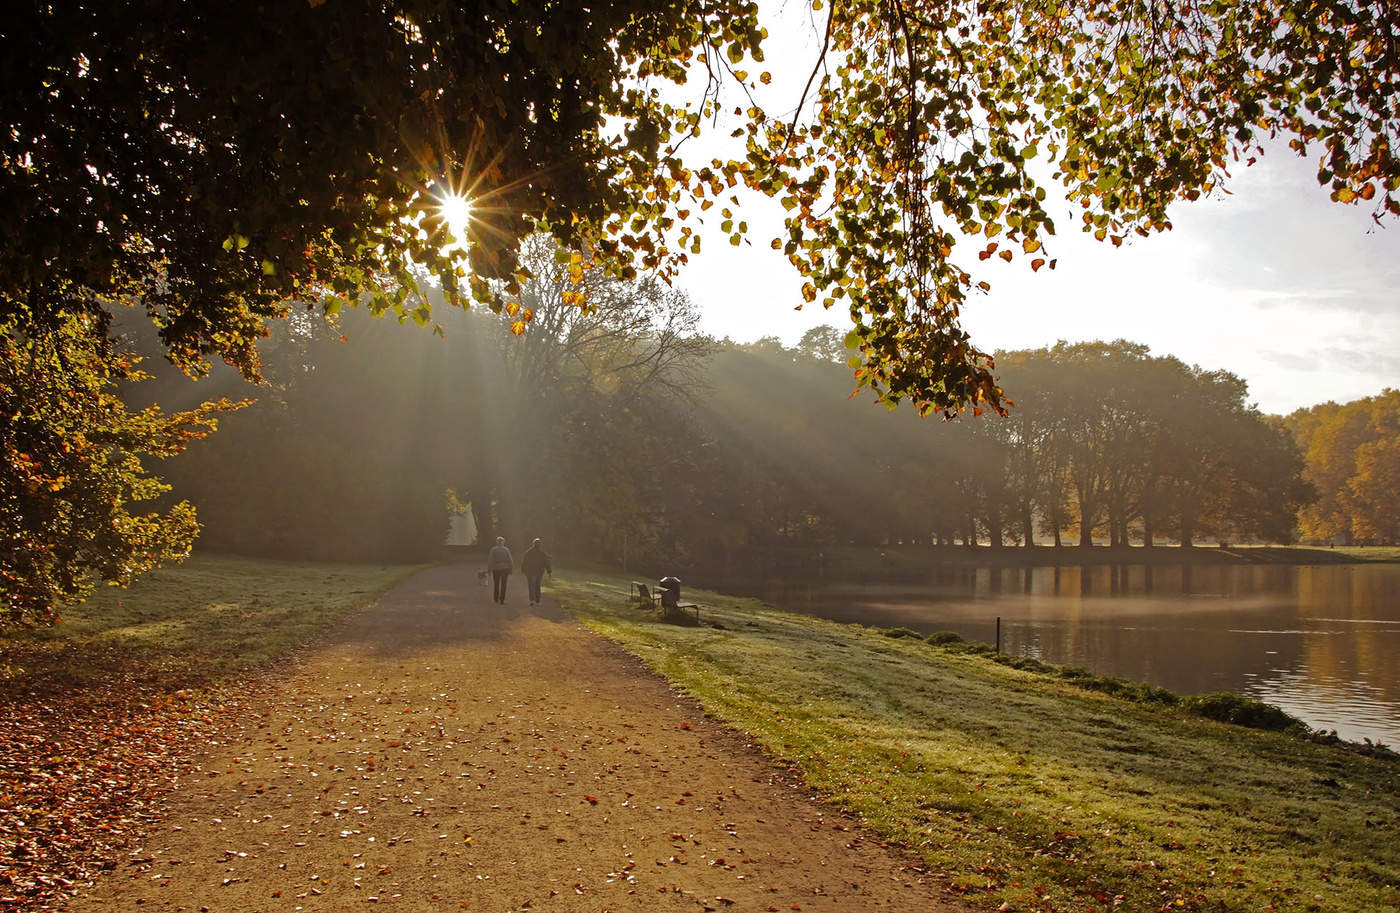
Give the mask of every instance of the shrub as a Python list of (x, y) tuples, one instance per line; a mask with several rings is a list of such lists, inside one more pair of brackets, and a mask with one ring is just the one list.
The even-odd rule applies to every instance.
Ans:
[(1277, 731), (1306, 726), (1301, 721), (1275, 706), (1227, 692), (1216, 692), (1186, 698), (1183, 703), (1190, 712), (1211, 719), (1252, 728)]

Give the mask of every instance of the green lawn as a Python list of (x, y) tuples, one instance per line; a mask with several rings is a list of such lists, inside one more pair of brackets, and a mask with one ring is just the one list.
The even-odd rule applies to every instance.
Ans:
[(1379, 910), (1400, 906), (1400, 763), (1392, 756), (1371, 756), (1299, 737), (1201, 720), (1180, 709), (1083, 690), (1053, 674), (1014, 669), (981, 656), (857, 626), (843, 625), (779, 611), (760, 603), (687, 589), (714, 628), (668, 625), (629, 602), (626, 577), (566, 572), (555, 577), (551, 592), (589, 627), (619, 642), (700, 702), (709, 713), (748, 734), (776, 758), (793, 766), (830, 801), (857, 813), (886, 838), (915, 849), (961, 893), (994, 910), (1152, 911)]
[[(63, 674), (80, 680), (90, 672), (97, 675), (113, 656), (128, 656), (180, 666), (196, 679), (217, 679), (264, 662), (303, 642), (349, 612), (364, 606), (418, 568), (412, 566), (312, 564), (196, 554), (185, 562), (152, 572), (128, 589), (102, 587), (85, 603), (63, 610), (61, 621), (53, 627), (5, 635), (7, 677), (25, 674), (21, 667), (42, 665), (37, 659), (64, 651)], [(87, 656), (94, 664), (92, 671), (82, 668)]]

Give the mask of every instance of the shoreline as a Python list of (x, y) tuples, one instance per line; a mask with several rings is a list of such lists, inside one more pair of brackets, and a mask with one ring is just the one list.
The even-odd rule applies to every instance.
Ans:
[(764, 582), (822, 579), (868, 581), (878, 577), (901, 583), (918, 582), (939, 571), (952, 568), (1013, 570), (1052, 567), (1144, 566), (1149, 567), (1194, 566), (1215, 567), (1277, 565), (1303, 566), (1400, 563), (1400, 546), (1271, 546), (1265, 545), (1176, 547), (1172, 546), (1085, 547), (1039, 545), (1028, 548), (1020, 546), (991, 547), (891, 545), (882, 547), (842, 546), (820, 549), (789, 549), (762, 551), (746, 563), (724, 562), (722, 567), (700, 565), (695, 568), (695, 584), (714, 590), (747, 593)]

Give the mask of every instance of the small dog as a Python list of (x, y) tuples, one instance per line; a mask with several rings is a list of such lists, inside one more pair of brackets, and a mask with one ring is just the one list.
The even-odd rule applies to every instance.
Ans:
[(479, 570), (477, 573), (478, 586), (486, 586), (488, 581), (489, 572), (486, 570)]

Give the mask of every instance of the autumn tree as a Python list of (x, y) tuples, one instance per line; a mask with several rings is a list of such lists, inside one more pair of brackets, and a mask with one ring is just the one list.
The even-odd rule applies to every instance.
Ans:
[(125, 584), (149, 569), (187, 555), (199, 528), (191, 503), (183, 500), (159, 510), (155, 501), (170, 489), (143, 464), (142, 457), (170, 456), (217, 427), (217, 416), (239, 405), (224, 399), (172, 414), (155, 406), (133, 411), (116, 395), (116, 385), (142, 379), (138, 358), (100, 348), (102, 338), (85, 325), (91, 315), (68, 315), (50, 334), (19, 339), (0, 333), (0, 441), (7, 469), (0, 476), (0, 628), (41, 624), (54, 620), (57, 605), (83, 600), (99, 579)]
[(1400, 488), (1396, 488), (1400, 433), (1400, 392), (1388, 389), (1377, 395), (1342, 405), (1327, 403), (1291, 414), (1285, 423), (1306, 453), (1306, 478), (1316, 489), (1317, 499), (1303, 508), (1298, 519), (1305, 539), (1327, 540), (1340, 539), (1347, 544), (1363, 541), (1393, 541), (1400, 533), (1396, 520), (1400, 518)]

